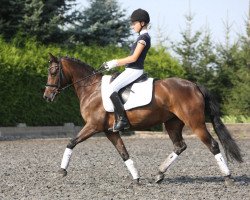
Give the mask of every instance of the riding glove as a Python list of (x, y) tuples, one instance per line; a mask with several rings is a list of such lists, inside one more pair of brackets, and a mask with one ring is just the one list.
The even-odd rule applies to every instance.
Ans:
[(104, 66), (105, 66), (105, 69), (109, 70), (113, 68), (118, 66), (118, 64), (117, 60), (113, 60), (106, 62)]

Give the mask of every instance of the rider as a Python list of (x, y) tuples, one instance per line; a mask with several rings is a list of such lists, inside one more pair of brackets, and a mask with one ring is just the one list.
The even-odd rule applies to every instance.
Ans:
[(131, 18), (132, 27), (136, 33), (140, 33), (136, 41), (131, 48), (130, 56), (120, 59), (113, 60), (106, 62), (104, 66), (108, 70), (118, 66), (126, 65), (125, 69), (112, 83), (111, 81), (110, 87), (113, 93), (111, 94), (110, 98), (114, 106), (114, 110), (117, 120), (113, 128), (114, 131), (119, 131), (124, 129), (128, 129), (130, 126), (121, 100), (118, 94), (118, 91), (138, 78), (143, 74), (144, 65), (144, 61), (147, 53), (151, 45), (151, 41), (150, 37), (148, 33), (148, 23), (150, 22), (150, 18), (148, 12), (142, 9), (137, 9), (132, 13)]

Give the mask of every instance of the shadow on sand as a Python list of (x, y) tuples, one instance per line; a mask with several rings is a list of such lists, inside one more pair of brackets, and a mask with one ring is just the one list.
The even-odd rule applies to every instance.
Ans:
[[(219, 183), (224, 182), (224, 178), (222, 177), (197, 177), (185, 176), (182, 176), (174, 178), (169, 178), (165, 177), (164, 180), (159, 184), (177, 184), (186, 183), (184, 184), (191, 183), (199, 184), (208, 183)], [(232, 177), (234, 181), (236, 184), (245, 185), (249, 185), (250, 181), (250, 177), (246, 175), (241, 175), (243, 176), (236, 176)], [(150, 183), (152, 183), (155, 181), (152, 179), (147, 181)]]

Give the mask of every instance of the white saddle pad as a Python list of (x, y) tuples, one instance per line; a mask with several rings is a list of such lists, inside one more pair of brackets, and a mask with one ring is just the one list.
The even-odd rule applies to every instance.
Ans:
[[(152, 98), (153, 84), (153, 78), (149, 78), (146, 81), (138, 83), (134, 83), (131, 89), (134, 92), (131, 92), (127, 101), (124, 105), (124, 109), (127, 110), (137, 107), (146, 105), (150, 103)], [(111, 75), (104, 75), (102, 78), (102, 84), (101, 88), (102, 98), (104, 109), (108, 112), (114, 112), (114, 108), (112, 103), (109, 97), (112, 93), (109, 86)]]

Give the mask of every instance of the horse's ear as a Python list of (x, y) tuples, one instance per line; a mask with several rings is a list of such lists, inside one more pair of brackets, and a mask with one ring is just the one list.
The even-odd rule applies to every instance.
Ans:
[(53, 53), (49, 53), (51, 63), (52, 62), (58, 62), (57, 56), (56, 58), (54, 55), (51, 54)]

